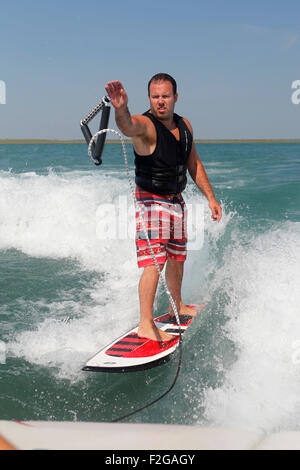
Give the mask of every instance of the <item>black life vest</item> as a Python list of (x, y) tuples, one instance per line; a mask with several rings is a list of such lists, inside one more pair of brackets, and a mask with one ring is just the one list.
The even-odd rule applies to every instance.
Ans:
[(191, 151), (193, 140), (191, 132), (181, 116), (174, 113), (174, 120), (179, 130), (180, 140), (178, 141), (172, 133), (167, 128), (167, 127), (158, 120), (148, 111), (142, 115), (144, 115), (151, 119), (156, 129), (157, 139), (156, 147), (153, 153), (148, 156), (142, 156), (137, 154), (134, 149), (135, 159), (135, 179), (136, 185), (145, 190), (158, 195), (175, 194), (181, 193), (185, 189), (187, 182), (187, 175), (186, 177), (188, 159)]

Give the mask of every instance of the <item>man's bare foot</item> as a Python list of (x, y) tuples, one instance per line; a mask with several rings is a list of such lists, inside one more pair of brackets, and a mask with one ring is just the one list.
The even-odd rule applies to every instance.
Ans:
[(175, 338), (175, 336), (171, 335), (156, 327), (156, 325), (152, 321), (149, 325), (147, 324), (143, 325), (139, 325), (137, 333), (139, 337), (147, 338), (156, 341), (162, 342), (166, 342), (171, 340)]
[[(188, 316), (196, 317), (197, 314), (199, 310), (199, 306), (195, 305), (191, 306), (185, 305), (181, 302), (180, 301), (180, 305), (179, 314), (182, 315), (190, 315)], [(169, 312), (171, 312), (173, 311), (171, 306), (170, 305)], [(200, 308), (202, 308), (201, 306)]]
[(180, 306), (180, 315), (189, 315), (193, 317), (196, 317), (197, 314), (199, 309), (197, 306), (189, 306), (182, 304)]

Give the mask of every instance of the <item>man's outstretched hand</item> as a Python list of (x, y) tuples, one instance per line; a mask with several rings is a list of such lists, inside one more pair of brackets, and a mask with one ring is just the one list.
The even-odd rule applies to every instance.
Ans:
[(109, 96), (111, 103), (114, 107), (116, 109), (120, 109), (126, 107), (128, 103), (128, 97), (126, 92), (123, 86), (120, 81), (111, 81), (113, 82), (108, 82), (105, 88), (106, 91)]

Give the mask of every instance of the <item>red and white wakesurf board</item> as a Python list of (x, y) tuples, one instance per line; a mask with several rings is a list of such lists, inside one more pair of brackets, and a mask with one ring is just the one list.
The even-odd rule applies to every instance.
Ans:
[[(178, 324), (174, 315), (167, 313), (154, 319), (156, 326), (174, 336), (169, 342), (161, 342), (137, 336), (138, 327), (134, 328), (111, 343), (102, 349), (91, 358), (85, 365), (82, 370), (87, 371), (112, 372), (123, 372), (141, 370), (153, 367), (163, 362), (167, 361), (178, 346), (180, 337)], [(180, 315), (181, 334), (188, 328), (194, 318), (189, 315)]]

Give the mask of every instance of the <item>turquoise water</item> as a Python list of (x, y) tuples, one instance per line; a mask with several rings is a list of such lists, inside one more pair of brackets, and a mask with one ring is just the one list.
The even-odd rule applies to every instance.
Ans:
[[(106, 144), (102, 168), (95, 167), (88, 157), (86, 145), (77, 144), (0, 145), (0, 352), (0, 419), (35, 420), (110, 421), (154, 399), (169, 387), (176, 373), (178, 354), (167, 364), (148, 371), (124, 374), (86, 373), (80, 369), (93, 353), (136, 324), (139, 315), (137, 288), (139, 276), (135, 258), (133, 205), (120, 144)], [(206, 201), (191, 180), (184, 194), (192, 218), (196, 207), (202, 210), (198, 225), (190, 227), (190, 250), (186, 264), (183, 288), (184, 302), (207, 304), (185, 336), (182, 369), (176, 385), (167, 397), (128, 420), (134, 422), (178, 423), (217, 426), (233, 426), (264, 431), (299, 429), (300, 407), (300, 318), (299, 314), (300, 254), (300, 144), (223, 144), (197, 144), (198, 152), (224, 211), (223, 219), (219, 224), (212, 222)], [(155, 307), (159, 313), (167, 308), (168, 300), (160, 285)], [(126, 223), (110, 237), (101, 237), (107, 227), (113, 227), (117, 217)], [(131, 174), (133, 170), (131, 146), (127, 144)]]

